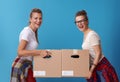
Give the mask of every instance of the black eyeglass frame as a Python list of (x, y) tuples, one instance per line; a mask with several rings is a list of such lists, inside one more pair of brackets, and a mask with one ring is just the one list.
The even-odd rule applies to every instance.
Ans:
[(87, 21), (87, 19), (83, 19), (81, 20), (73, 22), (76, 23), (74, 24), (81, 23)]

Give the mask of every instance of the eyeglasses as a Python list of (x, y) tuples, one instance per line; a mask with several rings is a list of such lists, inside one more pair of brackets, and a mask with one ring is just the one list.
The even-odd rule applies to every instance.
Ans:
[(83, 22), (87, 21), (87, 19), (83, 19), (83, 20), (76, 21), (74, 22), (75, 24), (80, 23), (85, 23)]

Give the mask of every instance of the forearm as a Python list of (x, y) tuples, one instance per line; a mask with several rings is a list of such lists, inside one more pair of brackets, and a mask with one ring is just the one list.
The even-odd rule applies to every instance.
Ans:
[(96, 56), (90, 69), (91, 72), (93, 72), (95, 68), (98, 64), (101, 57), (101, 53), (97, 53), (99, 54), (96, 54)]
[(101, 57), (101, 53), (97, 54), (93, 62), (93, 64), (97, 65), (99, 62)]
[(40, 55), (41, 51), (42, 50), (18, 50), (18, 56), (33, 56)]

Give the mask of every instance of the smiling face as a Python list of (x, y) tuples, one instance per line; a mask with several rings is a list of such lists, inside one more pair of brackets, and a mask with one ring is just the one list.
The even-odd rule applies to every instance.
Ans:
[(86, 18), (82, 15), (78, 16), (76, 16), (75, 21), (76, 24), (79, 30), (83, 32), (88, 28), (88, 21), (89, 20), (85, 19)]
[(42, 14), (41, 13), (33, 12), (30, 18), (30, 26), (32, 26), (32, 28), (37, 29), (39, 28), (42, 22)]

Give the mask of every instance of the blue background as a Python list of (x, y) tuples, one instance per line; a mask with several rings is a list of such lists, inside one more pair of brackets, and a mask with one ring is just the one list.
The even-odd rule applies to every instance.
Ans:
[[(38, 48), (41, 49), (47, 49), (45, 48), (54, 49), (72, 49), (74, 48), (81, 49), (82, 39), (83, 34), (79, 31), (74, 23), (74, 19), (75, 13), (79, 10), (85, 9), (88, 13), (89, 21), (89, 26), (99, 34), (101, 38), (103, 51), (104, 54), (115, 68), (120, 80), (120, 49), (120, 35), (119, 37), (120, 24), (119, 19), (120, 21), (120, 4), (119, 6), (120, 0), (48, 0), (0, 0), (0, 74), (0, 82), (9, 82), (10, 78), (11, 70), (11, 66), (14, 59), (17, 55), (18, 39), (20, 31), (26, 26), (28, 25), (29, 19), (29, 14), (32, 8), (41, 8), (43, 12), (43, 21), (42, 25), (39, 30), (39, 39), (40, 43)], [(83, 78), (37, 78), (37, 82), (57, 82), (55, 81), (62, 82), (67, 82), (65, 81), (74, 82), (85, 82), (87, 81)]]

